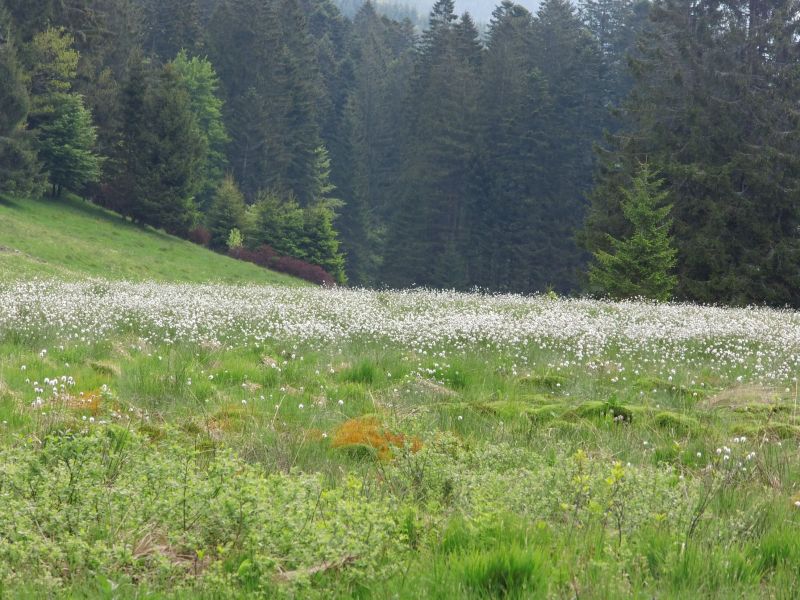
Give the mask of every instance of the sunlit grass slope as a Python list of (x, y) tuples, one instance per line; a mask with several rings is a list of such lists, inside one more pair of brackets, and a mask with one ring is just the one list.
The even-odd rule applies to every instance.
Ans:
[(70, 279), (101, 277), (109, 279), (150, 280), (176, 282), (214, 282), (301, 285), (300, 280), (220, 255), (191, 243), (155, 230), (134, 225), (116, 214), (76, 198), (53, 200), (23, 200), (0, 197), (0, 281), (53, 276)]

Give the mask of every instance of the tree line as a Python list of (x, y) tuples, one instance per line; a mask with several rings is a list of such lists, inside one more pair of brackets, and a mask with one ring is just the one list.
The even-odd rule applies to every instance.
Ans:
[(242, 255), (282, 255), (316, 265), (341, 283), (533, 292), (547, 289), (735, 303), (800, 304), (800, 216), (796, 110), (798, 3), (794, 0), (582, 0), (544, 0), (535, 13), (507, 0), (498, 5), (483, 33), (468, 13), (457, 15), (453, 0), (437, 0), (424, 29), (381, 12), (370, 2), (338, 2), (348, 16), (331, 0), (0, 0), (0, 114), (0, 190), (33, 195), (44, 180), (54, 196), (64, 189), (83, 194), (134, 219), (224, 250), (243, 246)]

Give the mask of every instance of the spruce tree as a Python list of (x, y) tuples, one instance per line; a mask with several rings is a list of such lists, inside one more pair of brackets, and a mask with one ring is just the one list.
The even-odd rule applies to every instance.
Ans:
[(211, 234), (210, 247), (219, 250), (225, 249), (231, 230), (236, 229), (241, 231), (246, 229), (245, 222), (246, 207), (243, 196), (239, 190), (233, 178), (229, 175), (219, 184), (206, 217), (206, 223)]
[(23, 74), (18, 61), (13, 31), (8, 14), (0, 6), (0, 79), (3, 83), (0, 87), (0, 193), (30, 194), (39, 191), (37, 185), (38, 165), (30, 134), (25, 127), (29, 106), (29, 97)]
[(167, 65), (162, 70), (145, 99), (145, 117), (148, 121), (143, 150), (149, 168), (145, 176), (143, 192), (134, 205), (132, 216), (140, 222), (162, 228), (171, 233), (185, 236), (195, 217), (194, 196), (200, 190), (202, 161), (206, 150), (203, 139), (193, 116), (189, 97), (172, 67)]
[(462, 288), (468, 285), (470, 277), (468, 260), (472, 209), (474, 201), (472, 178), (476, 149), (476, 116), (478, 105), (478, 71), (482, 58), (477, 30), (468, 15), (459, 22), (453, 11), (453, 0), (439, 0), (432, 9), (429, 29), (423, 36), (421, 51), (416, 62), (408, 105), (406, 132), (404, 137), (400, 193), (390, 221), (390, 230), (383, 267), (383, 278), (386, 283), (396, 286), (415, 284)]
[(338, 153), (332, 153), (335, 167), (331, 176), (345, 201), (335, 225), (341, 234), (342, 249), (346, 256), (348, 278), (356, 284), (371, 285), (378, 281), (388, 218), (398, 191), (397, 173), (400, 161), (400, 139), (405, 127), (402, 107), (408, 92), (407, 86), (413, 63), (414, 37), (400, 25), (380, 17), (372, 3), (367, 1), (355, 16), (350, 50), (353, 78), (341, 120)]
[(677, 278), (672, 272), (676, 262), (677, 251), (673, 246), (670, 231), (672, 220), (668, 217), (673, 206), (664, 204), (670, 193), (663, 190), (664, 181), (660, 180), (648, 164), (644, 162), (633, 181), (630, 189), (621, 189), (621, 209), (631, 228), (631, 234), (622, 240), (609, 236), (610, 251), (598, 250), (593, 257), (595, 261), (589, 272), (590, 285), (594, 291), (619, 299), (641, 297), (665, 301), (670, 299), (677, 283)]
[(84, 105), (83, 98), (77, 94), (60, 94), (52, 98), (53, 104), (52, 113), (47, 120), (40, 125), (37, 134), (38, 155), (48, 173), (54, 197), (60, 195), (63, 189), (80, 192), (86, 184), (99, 181), (102, 161), (94, 152), (96, 140), (96, 129), (92, 122), (91, 114)]
[(295, 195), (304, 205), (310, 201), (315, 174), (316, 150), (320, 144), (317, 109), (320, 90), (319, 74), (315, 60), (315, 50), (308, 34), (305, 19), (295, 0), (222, 0), (212, 20), (210, 35), (213, 59), (226, 93), (225, 119), (232, 140), (229, 157), (236, 178), (247, 198), (255, 198), (259, 190), (272, 189), (284, 195)]
[(583, 269), (584, 257), (574, 238), (584, 219), (585, 205), (584, 198), (591, 186), (594, 163), (593, 144), (602, 137), (606, 109), (602, 72), (602, 54), (596, 41), (586, 30), (574, 8), (568, 0), (546, 0), (540, 5), (534, 25), (533, 48), (535, 67), (547, 83), (547, 92), (551, 108), (542, 131), (548, 150), (537, 165), (546, 175), (537, 186), (539, 221), (533, 230), (546, 230), (546, 240), (536, 256), (536, 264), (543, 267), (540, 277), (548, 279), (553, 286), (562, 291), (573, 289), (578, 285), (578, 274)]
[(199, 176), (201, 181), (198, 196), (198, 206), (202, 209), (207, 209), (211, 198), (222, 181), (227, 164), (225, 151), (230, 140), (222, 118), (223, 102), (218, 95), (219, 80), (209, 59), (188, 56), (185, 51), (181, 51), (171, 63), (189, 97), (191, 110), (203, 140), (206, 151)]
[(194, 53), (202, 51), (204, 45), (199, 2), (195, 0), (139, 0), (141, 4), (143, 37), (143, 49), (166, 62), (172, 59), (182, 50)]
[(203, 138), (192, 114), (189, 96), (173, 68), (168, 64), (154, 78), (148, 71), (147, 66), (139, 54), (132, 62), (128, 81), (123, 90), (121, 103), (124, 110), (123, 139), (117, 161), (118, 166), (117, 193), (122, 200), (118, 209), (140, 223), (162, 228), (171, 233), (185, 236), (195, 217), (194, 197), (201, 185), (200, 169), (206, 151)]
[(101, 160), (95, 153), (96, 129), (92, 122), (91, 112), (85, 106), (83, 97), (72, 91), (72, 84), (77, 75), (80, 55), (74, 48), (72, 36), (64, 30), (50, 28), (37, 34), (25, 48), (31, 98), (31, 109), (28, 121), (35, 138), (39, 158), (51, 184), (53, 196), (59, 195), (64, 187), (73, 191), (82, 191), (85, 185), (99, 180)]
[(144, 148), (148, 137), (146, 118), (146, 100), (150, 87), (151, 74), (140, 50), (136, 50), (131, 54), (127, 67), (127, 78), (120, 88), (118, 101), (120, 118), (119, 131), (119, 141), (111, 158), (111, 164), (113, 193), (107, 203), (109, 207), (127, 216), (131, 216), (140, 194), (144, 191), (143, 183), (146, 177), (149, 166)]
[(297, 257), (307, 262), (320, 266), (333, 277), (340, 284), (345, 284), (347, 280), (344, 269), (345, 265), (343, 256), (340, 251), (337, 233), (333, 225), (334, 213), (321, 204), (305, 208), (303, 212), (303, 235), (298, 245), (300, 251)]
[(632, 64), (635, 81), (631, 96), (624, 106), (625, 127), (605, 149), (585, 233), (586, 246), (592, 251), (608, 250), (607, 233), (618, 238), (626, 234), (626, 225), (614, 187), (635, 172), (638, 162), (648, 158), (658, 165), (672, 195), (675, 242), (678, 249), (676, 297), (706, 302), (800, 304), (800, 209), (795, 192), (800, 186), (800, 118), (793, 108), (800, 97), (800, 81), (793, 66), (800, 58), (797, 42), (800, 23), (786, 17), (799, 11), (800, 4), (794, 0), (772, 2), (730, 1), (726, 12), (718, 10), (718, 3), (662, 0), (653, 4), (648, 34), (642, 37)]
[(481, 139), (480, 165), (477, 178), (480, 191), (476, 211), (477, 226), (471, 244), (475, 257), (472, 283), (486, 288), (520, 291), (535, 291), (552, 282), (547, 274), (554, 264), (542, 260), (542, 249), (547, 247), (553, 228), (546, 224), (547, 196), (541, 191), (550, 175), (543, 167), (549, 152), (549, 143), (545, 133), (553, 110), (545, 81), (537, 68), (533, 51), (533, 16), (525, 9), (507, 0), (495, 9), (488, 33), (487, 52), (482, 71), (481, 108), (479, 119)]

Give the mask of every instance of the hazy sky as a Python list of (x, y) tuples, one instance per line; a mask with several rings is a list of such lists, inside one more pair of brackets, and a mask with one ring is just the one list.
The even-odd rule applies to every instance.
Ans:
[[(466, 11), (470, 12), (474, 19), (484, 23), (488, 23), (490, 19), (492, 11), (501, 2), (492, 0), (456, 0), (456, 12), (460, 14)], [(539, 0), (516, 0), (516, 3), (525, 7), (534, 12), (539, 4)], [(427, 8), (425, 8), (424, 13), (428, 13), (433, 2), (426, 2), (422, 4), (428, 4)]]

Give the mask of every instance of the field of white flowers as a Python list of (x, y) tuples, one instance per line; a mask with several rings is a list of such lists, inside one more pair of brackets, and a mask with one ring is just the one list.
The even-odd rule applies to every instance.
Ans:
[(788, 310), (712, 307), (409, 290), (401, 291), (43, 280), (0, 285), (0, 581), (1, 595), (158, 596), (447, 598), (452, 597), (795, 597), (800, 591), (800, 415), (797, 411), (800, 368), (800, 313)]
[(356, 342), (375, 342), (421, 352), (460, 351), (488, 347), (525, 358), (530, 347), (553, 350), (574, 366), (590, 368), (610, 355), (653, 362), (661, 372), (690, 367), (696, 360), (723, 376), (736, 372), (736, 377), (766, 384), (793, 384), (800, 369), (800, 313), (763, 308), (736, 309), (682, 304), (662, 305), (645, 302), (614, 303), (584, 299), (557, 299), (546, 296), (490, 295), (429, 291), (379, 292), (363, 290), (251, 286), (178, 285), (137, 283), (63, 283), (46, 281), (17, 284), (0, 289), (0, 331), (14, 332), (23, 337), (75, 343), (94, 342), (131, 332), (147, 343), (195, 342), (236, 347), (278, 342), (293, 342), (315, 347)]

